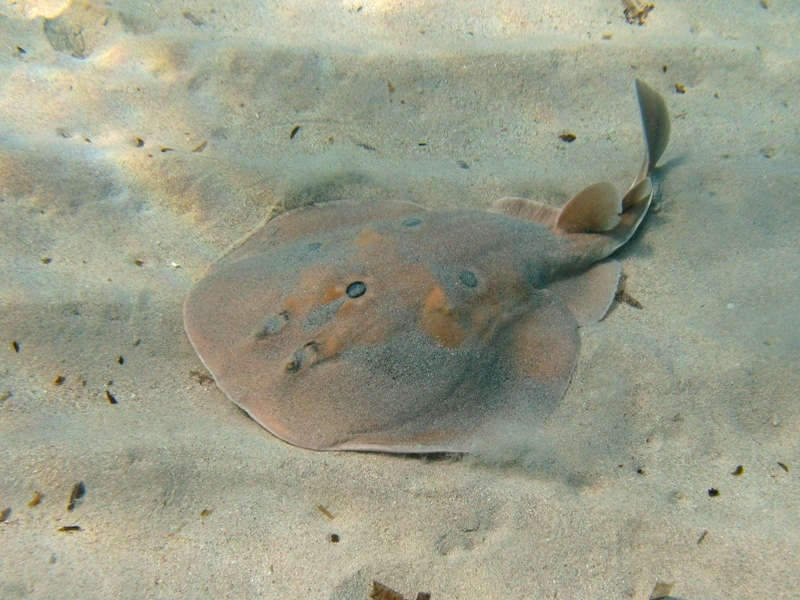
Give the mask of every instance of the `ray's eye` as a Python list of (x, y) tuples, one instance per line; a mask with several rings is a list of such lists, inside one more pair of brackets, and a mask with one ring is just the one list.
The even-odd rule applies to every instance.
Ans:
[(468, 270), (464, 270), (459, 273), (459, 280), (466, 286), (472, 288), (476, 287), (478, 282), (476, 277), (473, 272)]
[(411, 218), (405, 219), (402, 223), (404, 226), (409, 227), (413, 227), (419, 225), (422, 221), (418, 218), (413, 217)]
[(351, 298), (357, 298), (363, 295), (366, 291), (366, 286), (362, 281), (357, 281), (348, 285), (346, 291), (347, 295)]

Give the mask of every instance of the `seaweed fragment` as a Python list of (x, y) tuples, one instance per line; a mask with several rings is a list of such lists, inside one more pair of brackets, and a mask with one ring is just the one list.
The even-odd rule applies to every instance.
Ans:
[(68, 513), (69, 512), (73, 511), (76, 506), (77, 501), (81, 499), (85, 496), (86, 490), (85, 484), (81, 480), (74, 485), (70, 494), (67, 509)]
[(190, 23), (196, 27), (201, 27), (207, 24), (200, 18), (188, 11), (183, 11), (182, 16)]
[(639, 4), (638, 0), (623, 0), (624, 8), (623, 13), (626, 19), (629, 24), (643, 25), (648, 15), (655, 7), (654, 3)]
[(672, 589), (674, 585), (674, 582), (667, 583), (667, 582), (658, 581), (655, 586), (649, 597), (649, 600), (664, 600), (668, 598)]
[(189, 375), (195, 378), (199, 384), (204, 385), (212, 383), (214, 381), (212, 377), (208, 375), (197, 370), (190, 370)]
[[(371, 600), (405, 600), (405, 597), (400, 593), (379, 582), (373, 580), (370, 596)], [(424, 592), (419, 592), (416, 597), (416, 600), (430, 600), (431, 596), (430, 593)]]
[(615, 300), (620, 303), (624, 303), (632, 307), (640, 310), (643, 309), (643, 305), (636, 299), (624, 290), (619, 290), (615, 295)]

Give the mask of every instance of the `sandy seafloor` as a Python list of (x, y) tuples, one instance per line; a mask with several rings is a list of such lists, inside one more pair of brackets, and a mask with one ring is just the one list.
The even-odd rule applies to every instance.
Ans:
[[(0, 527), (0, 598), (367, 598), (373, 578), (413, 598), (422, 589), (435, 600), (490, 598), (647, 598), (657, 580), (674, 582), (671, 598), (789, 598), (800, 590), (800, 261), (800, 46), (800, 5), (793, 0), (659, 1), (642, 26), (627, 24), (617, 1), (459, 1), (229, 2), (5, 0), (0, 9), (0, 507), (12, 510)], [(183, 331), (181, 307), (188, 290), (223, 250), (257, 226), (273, 202), (355, 197), (413, 200), (432, 207), (484, 207), (504, 195), (522, 195), (558, 206), (586, 184), (605, 179), (626, 187), (640, 165), (642, 146), (633, 82), (638, 75), (664, 94), (674, 117), (672, 140), (660, 169), (658, 198), (640, 233), (620, 253), (629, 292), (644, 308), (618, 305), (598, 324), (583, 329), (580, 360), (565, 398), (546, 424), (488, 444), (497, 450), (463, 459), (434, 460), (377, 454), (315, 452), (288, 446), (259, 427), (204, 378), (204, 370)], [(67, 512), (71, 489), (81, 480), (87, 493)]]

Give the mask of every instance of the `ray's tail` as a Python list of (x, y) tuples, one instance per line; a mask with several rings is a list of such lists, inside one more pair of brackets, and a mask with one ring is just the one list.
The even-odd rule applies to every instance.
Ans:
[(634, 186), (650, 175), (666, 148), (669, 142), (671, 127), (669, 115), (664, 98), (656, 91), (641, 80), (637, 78), (635, 84), (641, 115), (646, 148), (646, 153), (643, 165), (638, 177), (634, 182)]
[(651, 174), (669, 142), (670, 120), (665, 101), (661, 95), (638, 78), (636, 86), (645, 142), (645, 157), (639, 173), (628, 191), (623, 195), (610, 182), (602, 182), (590, 185), (574, 195), (557, 215), (554, 230), (567, 234), (578, 234), (601, 235), (605, 240), (595, 248), (600, 256), (608, 256), (628, 241), (638, 228), (650, 205), (653, 193)]
[(610, 182), (601, 182), (590, 185), (576, 194), (559, 210), (534, 201), (517, 198), (504, 198), (496, 202), (491, 211), (544, 224), (552, 229), (555, 234), (563, 236), (584, 249), (583, 258), (589, 262), (596, 261), (608, 256), (630, 239), (642, 221), (651, 203), (653, 192), (651, 173), (668, 145), (670, 133), (670, 119), (665, 100), (659, 93), (638, 78), (635, 83), (642, 123), (645, 143), (645, 157), (641, 168), (632, 185), (624, 195)]

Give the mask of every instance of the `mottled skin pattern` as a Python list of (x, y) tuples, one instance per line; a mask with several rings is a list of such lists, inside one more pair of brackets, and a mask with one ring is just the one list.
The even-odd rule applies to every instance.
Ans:
[(489, 429), (520, 419), (537, 423), (546, 417), (564, 394), (579, 353), (578, 326), (601, 319), (615, 294), (620, 269), (617, 261), (605, 258), (629, 239), (644, 216), (653, 194), (649, 174), (667, 144), (669, 124), (661, 96), (637, 81), (647, 144), (644, 165), (625, 197), (609, 184), (596, 184), (580, 192), (560, 211), (531, 201), (509, 198), (497, 202), (491, 211), (463, 210), (428, 211), (413, 203), (335, 202), (308, 206), (280, 214), (216, 264), (191, 291), (185, 306), (185, 325), (191, 342), (223, 391), (269, 431), (289, 442), (306, 448), (400, 452), (470, 451)]

